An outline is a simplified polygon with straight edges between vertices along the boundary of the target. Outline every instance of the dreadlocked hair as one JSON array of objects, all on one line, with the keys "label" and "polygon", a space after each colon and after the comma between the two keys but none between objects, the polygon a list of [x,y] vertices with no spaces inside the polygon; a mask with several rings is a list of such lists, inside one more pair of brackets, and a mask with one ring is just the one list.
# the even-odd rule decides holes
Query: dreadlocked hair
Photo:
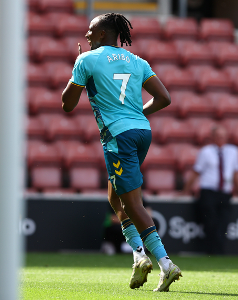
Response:
[{"label": "dreadlocked hair", "polygon": [[116,13],[106,13],[108,14],[101,15],[100,18],[100,25],[106,29],[110,29],[114,30],[117,36],[120,35],[120,37],[121,47],[122,47],[124,43],[131,46],[131,42],[132,44],[130,29],[134,29],[133,28],[129,20],[125,18],[122,14]]}]

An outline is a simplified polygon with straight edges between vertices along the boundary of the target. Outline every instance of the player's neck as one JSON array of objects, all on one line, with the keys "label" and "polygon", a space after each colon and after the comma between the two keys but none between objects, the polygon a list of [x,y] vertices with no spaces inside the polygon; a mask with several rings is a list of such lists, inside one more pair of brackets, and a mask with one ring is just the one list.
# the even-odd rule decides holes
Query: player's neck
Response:
[{"label": "player's neck", "polygon": [[109,46],[118,47],[117,40],[111,39],[107,39],[104,41],[102,41],[101,46]]}]

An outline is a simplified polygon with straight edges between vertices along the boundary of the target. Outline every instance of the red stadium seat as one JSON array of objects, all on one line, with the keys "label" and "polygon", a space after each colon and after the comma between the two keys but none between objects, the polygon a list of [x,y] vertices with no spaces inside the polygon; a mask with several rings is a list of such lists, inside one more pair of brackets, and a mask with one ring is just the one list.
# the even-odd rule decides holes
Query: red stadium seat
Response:
[{"label": "red stadium seat", "polygon": [[195,92],[187,91],[171,91],[170,94],[171,100],[171,104],[167,107],[159,112],[162,116],[163,115],[163,111],[168,109],[172,112],[173,110],[173,114],[170,115],[173,115],[175,117],[179,117],[179,106],[182,101],[183,98],[186,97],[193,97],[194,93]]},{"label": "red stadium seat", "polygon": [[175,71],[179,69],[179,67],[173,64],[169,63],[165,64],[158,63],[154,63],[151,65],[152,69],[160,79],[161,80],[163,81],[163,76],[164,78],[165,74],[169,72],[169,73],[173,73]]},{"label": "red stadium seat", "polygon": [[40,190],[46,188],[59,188],[61,187],[62,175],[61,169],[57,167],[40,167],[36,166],[31,169],[30,173],[32,185],[33,188],[36,188]]},{"label": "red stadium seat", "polygon": [[233,95],[223,93],[223,94],[218,95],[218,97],[214,97],[214,99],[212,96],[208,94],[206,98],[207,99],[213,102],[214,109],[215,113],[215,117],[219,119],[224,118],[235,117],[233,118],[238,117],[238,97]]},{"label": "red stadium seat", "polygon": [[38,12],[38,0],[27,0],[26,2],[28,11],[34,12]]},{"label": "red stadium seat", "polygon": [[82,51],[85,52],[90,50],[90,47],[88,42],[85,37],[85,35],[80,35],[77,37],[71,37],[73,36],[63,38],[62,40],[65,46],[65,50],[68,54],[68,58],[74,63],[78,55],[79,55],[78,44],[79,42],[81,45]]},{"label": "red stadium seat", "polygon": [[42,191],[42,193],[48,196],[53,197],[51,196],[55,197],[54,196],[56,197],[65,196],[69,194],[74,194],[76,193],[76,189],[70,188],[44,188]]},{"label": "red stadium seat", "polygon": [[153,134],[153,138],[157,141],[161,143],[176,142],[192,142],[193,140],[194,134],[194,130],[188,124],[188,122],[184,121],[180,121],[173,118],[168,117],[164,117],[162,118],[151,118],[150,121],[151,126]]},{"label": "red stadium seat", "polygon": [[62,89],[58,90],[50,90],[46,88],[40,88],[36,89],[36,87],[30,94],[29,104],[30,110],[30,112],[34,114],[45,113],[63,113],[61,99]]},{"label": "red stadium seat", "polygon": [[236,65],[232,66],[227,66],[222,70],[224,70],[226,75],[228,75],[228,78],[231,80],[232,84],[232,90],[234,93],[238,93],[238,80],[237,82],[238,74],[238,66]]},{"label": "red stadium seat", "polygon": [[39,35],[49,36],[53,36],[54,32],[53,29],[53,25],[51,21],[51,20],[48,19],[47,16],[38,14],[33,12],[29,12],[28,15],[28,33],[31,37],[31,35],[38,36]]},{"label": "red stadium seat", "polygon": [[[53,15],[51,19],[55,20],[54,25],[54,31],[57,37],[70,36],[75,36],[77,37],[81,35],[84,37],[88,30],[88,21],[86,16],[78,15],[62,14],[58,14],[57,19],[56,19]],[[49,16],[50,18],[50,13]]]},{"label": "red stadium seat", "polygon": [[188,120],[188,125],[194,132],[194,136],[195,142],[199,145],[203,145],[208,143],[211,142],[211,132],[212,128],[216,125],[216,122],[213,120],[209,118],[192,118]]},{"label": "red stadium seat", "polygon": [[179,54],[180,60],[179,58],[180,62],[183,66],[194,65],[202,65],[200,64],[207,65],[213,65],[214,63],[212,54],[207,44],[204,44],[196,42],[187,42],[183,44],[181,43],[177,43],[176,47]]},{"label": "red stadium seat", "polygon": [[28,63],[27,66],[27,81],[29,86],[34,87],[47,87],[48,85],[48,80],[45,74],[44,66],[40,64]]},{"label": "red stadium seat", "polygon": [[38,10],[43,13],[54,11],[53,12],[73,13],[74,11],[74,2],[71,0],[38,0]]},{"label": "red stadium seat", "polygon": [[74,167],[91,167],[98,168],[101,166],[100,155],[95,150],[95,146],[92,144],[84,144],[80,142],[75,142],[61,143],[57,142],[56,147],[61,150],[61,155],[63,155],[63,159],[64,165],[67,169]]},{"label": "red stadium seat", "polygon": [[224,119],[222,122],[222,124],[227,130],[229,137],[229,141],[234,144],[237,145],[238,145],[238,130],[237,132],[238,124],[238,119],[236,118],[227,118],[229,119]]},{"label": "red stadium seat", "polygon": [[41,121],[38,117],[28,117],[26,121],[27,121],[26,128],[27,135],[28,139],[40,140],[44,140],[45,136],[45,129]]},{"label": "red stadium seat", "polygon": [[100,135],[99,130],[94,116],[93,114],[91,115],[78,115],[74,117],[75,123],[76,121],[77,126],[81,132],[84,141],[90,143],[94,141],[98,141],[100,139]]},{"label": "red stadium seat", "polygon": [[195,81],[190,72],[189,71],[189,70],[177,68],[175,68],[172,72],[168,70],[166,73],[165,71],[161,79],[166,88],[170,91],[168,92],[175,91],[193,91],[195,88]]},{"label": "red stadium seat", "polygon": [[161,29],[160,24],[157,18],[137,17],[132,17],[130,20],[130,21],[132,25],[133,29],[131,30],[132,40],[139,38],[145,38],[145,39],[149,38],[153,38],[160,39],[161,31]]},{"label": "red stadium seat", "polygon": [[55,166],[60,167],[62,163],[61,157],[58,152],[56,147],[52,144],[48,144],[43,142],[37,141],[28,141],[27,150],[27,157],[28,165],[29,167],[38,166]]},{"label": "red stadium seat", "polygon": [[196,81],[197,89],[200,92],[218,91],[223,92],[232,92],[232,83],[228,76],[226,75],[225,71],[221,70],[222,71],[216,70],[216,69],[209,66],[191,66],[189,69],[193,77]]},{"label": "red stadium seat", "polygon": [[43,66],[45,72],[45,76],[48,80],[48,85],[52,88],[65,88],[68,82],[72,76],[72,71],[73,67],[72,65],[65,62],[45,62]]},{"label": "red stadium seat", "polygon": [[95,141],[91,143],[90,144],[93,149],[94,149],[94,154],[95,152],[98,158],[97,159],[97,160],[100,166],[100,169],[104,171],[106,171],[106,166],[105,162],[104,155],[103,147],[100,141],[98,140],[99,141]]},{"label": "red stadium seat", "polygon": [[174,171],[170,170],[155,170],[151,169],[153,170],[147,170],[144,175],[145,179],[145,183],[146,189],[155,193],[161,193],[169,191],[175,190],[175,175]]},{"label": "red stadium seat", "polygon": [[[134,54],[144,59],[146,58],[146,54],[144,50],[144,46],[148,44],[148,43],[147,39],[139,39],[132,42],[131,46],[123,44],[123,48],[128,51],[129,51]],[[118,45],[120,45],[120,41],[118,41]],[[143,43],[141,46],[141,42],[143,41]]]},{"label": "red stadium seat", "polygon": [[189,40],[196,40],[198,35],[198,25],[195,19],[189,18],[185,19],[177,18],[172,18],[168,19],[164,27],[163,33],[163,37],[168,40],[173,40],[177,39],[182,40],[180,39]]},{"label": "red stadium seat", "polygon": [[46,115],[42,115],[40,116],[46,130],[46,137],[48,141],[63,140],[79,140],[80,138],[80,132],[74,120],[74,119],[66,117],[61,115],[56,114],[51,116],[50,115],[48,119]]},{"label": "red stadium seat", "polygon": [[74,167],[69,170],[70,184],[71,187],[78,190],[93,189],[99,189],[100,187],[100,172],[97,168],[83,167]]},{"label": "red stadium seat", "polygon": [[166,146],[158,146],[157,144],[153,143],[152,143],[150,147],[146,157],[142,165],[142,169],[144,170],[151,169],[162,169],[160,168],[167,169],[173,169],[175,164],[175,160],[170,147]]},{"label": "red stadium seat", "polygon": [[223,69],[232,81],[236,81],[235,80],[238,76],[238,66],[234,65],[235,66],[227,66]]},{"label": "red stadium seat", "polygon": [[177,108],[178,116],[182,118],[191,117],[214,117],[214,105],[212,101],[208,98],[204,97],[203,95],[199,95],[192,93],[188,93],[183,95],[177,105]]},{"label": "red stadium seat", "polygon": [[146,52],[146,57],[150,64],[157,63],[170,63],[177,64],[178,62],[178,58],[179,58],[175,47],[173,43],[169,42],[163,42],[157,41],[159,42],[152,42],[148,43],[147,54]]},{"label": "red stadium seat", "polygon": [[37,62],[50,61],[62,61],[62,60],[66,61],[70,58],[66,50],[65,52],[65,46],[63,42],[64,41],[53,39],[55,38],[47,37],[35,37],[35,36],[29,38],[29,54],[30,58]]},{"label": "red stadium seat", "polygon": [[35,97],[38,93],[42,93],[48,90],[46,87],[36,87],[32,86],[34,87],[27,87],[26,94],[27,104],[28,110],[28,114],[35,114],[35,113],[34,109],[33,111],[31,105],[34,101]]},{"label": "red stadium seat", "polygon": [[183,172],[188,169],[191,169],[195,162],[196,158],[198,154],[199,149],[193,145],[189,144],[175,145],[177,144],[171,144],[170,147],[173,148],[172,150],[174,153],[176,163],[176,167],[178,171]]},{"label": "red stadium seat", "polygon": [[209,47],[212,51],[216,65],[219,67],[223,67],[231,65],[232,66],[236,65],[237,67],[238,65],[238,46],[235,44],[230,43],[226,42],[210,42],[208,45]]},{"label": "red stadium seat", "polygon": [[228,19],[203,19],[200,24],[200,29],[199,33],[200,39],[202,39],[208,41],[214,40],[219,41],[228,41],[233,42],[234,40],[234,27],[232,21]]}]

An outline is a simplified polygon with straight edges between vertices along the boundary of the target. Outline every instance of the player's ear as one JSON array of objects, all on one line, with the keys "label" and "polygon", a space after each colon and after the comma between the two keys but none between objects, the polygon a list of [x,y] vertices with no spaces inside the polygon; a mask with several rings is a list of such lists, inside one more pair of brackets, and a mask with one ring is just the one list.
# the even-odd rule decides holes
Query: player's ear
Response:
[{"label": "player's ear", "polygon": [[106,31],[105,30],[101,30],[100,37],[102,39],[105,37],[106,33]]}]

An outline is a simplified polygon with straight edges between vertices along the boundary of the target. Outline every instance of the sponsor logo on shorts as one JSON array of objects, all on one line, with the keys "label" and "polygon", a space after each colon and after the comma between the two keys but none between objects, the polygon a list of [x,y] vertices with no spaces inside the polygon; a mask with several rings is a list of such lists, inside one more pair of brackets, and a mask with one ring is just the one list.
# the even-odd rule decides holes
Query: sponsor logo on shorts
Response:
[{"label": "sponsor logo on shorts", "polygon": [[[117,169],[119,169],[120,165],[120,162],[119,159],[117,163],[114,163],[113,161],[113,166]],[[120,170],[115,170],[115,173],[120,176],[121,176],[121,175],[123,171],[122,167],[121,166]]]}]

